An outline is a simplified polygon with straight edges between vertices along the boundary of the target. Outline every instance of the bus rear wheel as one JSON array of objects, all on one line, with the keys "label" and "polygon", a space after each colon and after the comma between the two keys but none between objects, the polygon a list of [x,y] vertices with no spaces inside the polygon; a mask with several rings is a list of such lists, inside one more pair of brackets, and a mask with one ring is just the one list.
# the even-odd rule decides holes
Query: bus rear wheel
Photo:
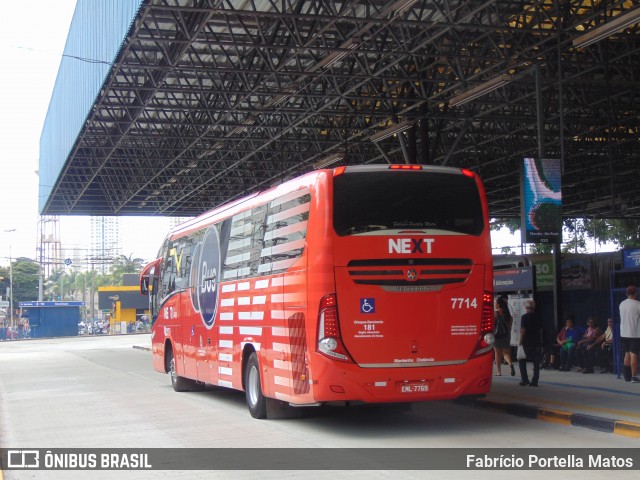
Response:
[{"label": "bus rear wheel", "polygon": [[262,394],[259,363],[256,352],[252,352],[248,360],[245,372],[245,389],[246,399],[249,411],[252,417],[258,419],[263,419],[267,417],[267,398]]}]

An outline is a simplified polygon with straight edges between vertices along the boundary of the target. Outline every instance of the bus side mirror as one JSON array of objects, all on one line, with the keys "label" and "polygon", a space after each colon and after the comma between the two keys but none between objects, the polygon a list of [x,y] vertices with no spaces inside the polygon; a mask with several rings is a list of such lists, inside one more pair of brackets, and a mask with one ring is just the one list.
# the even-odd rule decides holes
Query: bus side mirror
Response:
[{"label": "bus side mirror", "polygon": [[141,279],[140,286],[140,293],[143,295],[148,295],[149,293],[149,277],[144,277]]}]

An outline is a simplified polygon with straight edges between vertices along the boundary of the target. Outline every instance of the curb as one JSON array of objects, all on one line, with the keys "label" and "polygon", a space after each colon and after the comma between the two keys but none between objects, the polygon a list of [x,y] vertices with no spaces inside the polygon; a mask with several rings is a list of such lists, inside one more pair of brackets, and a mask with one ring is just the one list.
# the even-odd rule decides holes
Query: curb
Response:
[{"label": "curb", "polygon": [[565,425],[581,427],[608,433],[620,435],[633,438],[640,438],[640,424],[590,415],[557,410],[553,410],[529,405],[514,403],[506,403],[483,399],[478,399],[475,405],[501,411],[513,415],[532,419],[536,419]]},{"label": "curb", "polygon": [[149,347],[137,345],[133,345],[133,347],[131,348],[145,351],[151,351],[151,348]]}]

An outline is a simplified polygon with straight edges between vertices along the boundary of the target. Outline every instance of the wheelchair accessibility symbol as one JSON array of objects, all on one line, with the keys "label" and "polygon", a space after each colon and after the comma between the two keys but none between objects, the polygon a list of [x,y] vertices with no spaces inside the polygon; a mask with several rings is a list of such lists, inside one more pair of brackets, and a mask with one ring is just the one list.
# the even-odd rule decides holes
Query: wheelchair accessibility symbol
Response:
[{"label": "wheelchair accessibility symbol", "polygon": [[360,312],[363,314],[370,314],[375,313],[375,298],[361,298],[360,301]]}]

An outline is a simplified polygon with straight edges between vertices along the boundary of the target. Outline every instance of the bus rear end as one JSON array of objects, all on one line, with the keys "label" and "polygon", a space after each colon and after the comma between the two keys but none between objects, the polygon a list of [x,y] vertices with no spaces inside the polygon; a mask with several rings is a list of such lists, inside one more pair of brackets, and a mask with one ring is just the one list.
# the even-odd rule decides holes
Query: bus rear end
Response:
[{"label": "bus rear end", "polygon": [[313,364],[314,395],[317,401],[406,402],[452,398],[487,393],[491,386],[493,329],[492,264],[488,218],[485,194],[479,178],[470,171],[442,167],[394,165],[388,166],[344,167],[335,170],[331,188],[333,274],[336,290],[319,296],[317,341]]}]

